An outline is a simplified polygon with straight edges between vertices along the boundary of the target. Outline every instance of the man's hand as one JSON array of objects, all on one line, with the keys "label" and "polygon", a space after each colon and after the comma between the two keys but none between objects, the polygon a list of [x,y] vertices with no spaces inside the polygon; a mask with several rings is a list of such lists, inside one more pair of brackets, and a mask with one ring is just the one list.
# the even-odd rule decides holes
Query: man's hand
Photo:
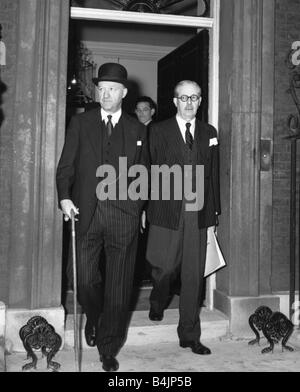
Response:
[{"label": "man's hand", "polygon": [[[60,203],[64,216],[64,220],[67,221],[70,219],[71,219],[71,210],[73,209],[75,215],[78,215],[79,213],[79,209],[75,207],[75,206],[71,200],[69,199],[64,199],[60,201]],[[76,222],[78,219],[75,218]]]},{"label": "man's hand", "polygon": [[141,217],[141,221],[140,232],[143,233],[146,227],[146,213],[147,212],[143,211]]}]

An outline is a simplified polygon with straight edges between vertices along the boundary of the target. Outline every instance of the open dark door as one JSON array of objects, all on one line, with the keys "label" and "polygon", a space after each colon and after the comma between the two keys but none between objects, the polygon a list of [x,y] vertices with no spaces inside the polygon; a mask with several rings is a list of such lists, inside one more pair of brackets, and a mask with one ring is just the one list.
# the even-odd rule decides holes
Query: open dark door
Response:
[{"label": "open dark door", "polygon": [[196,81],[200,86],[202,90],[202,102],[197,114],[198,118],[206,122],[208,121],[208,75],[209,53],[209,34],[207,29],[200,32],[194,37],[167,55],[158,62],[158,91],[157,95],[158,111],[158,120],[162,120],[172,116],[176,113],[176,109],[173,103],[173,91],[176,83],[182,80],[187,79]]}]

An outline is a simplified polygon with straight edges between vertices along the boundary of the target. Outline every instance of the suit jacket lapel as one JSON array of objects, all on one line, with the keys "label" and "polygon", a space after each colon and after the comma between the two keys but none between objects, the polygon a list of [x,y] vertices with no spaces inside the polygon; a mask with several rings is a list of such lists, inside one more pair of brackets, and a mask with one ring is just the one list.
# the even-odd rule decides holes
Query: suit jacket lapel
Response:
[{"label": "suit jacket lapel", "polygon": [[168,135],[168,143],[169,147],[172,147],[173,152],[175,156],[178,160],[179,157],[179,163],[184,166],[184,140],[183,140],[181,132],[177,122],[176,117],[172,117],[169,124]]},{"label": "suit jacket lapel", "polygon": [[[132,121],[128,120],[127,114],[123,112],[119,122],[120,124],[123,137],[124,147],[124,152],[127,157],[128,166],[133,164],[136,152],[137,146],[138,135],[137,134],[137,128],[133,125]],[[93,151],[98,164],[99,164],[100,160],[101,138],[101,114],[99,109],[91,110],[91,116],[87,120],[85,126],[86,132]]]},{"label": "suit jacket lapel", "polygon": [[207,139],[206,135],[202,132],[201,131],[201,127],[200,123],[196,118],[195,131],[195,141],[197,148],[198,153],[200,161],[203,162],[204,162],[206,158],[207,148]]},{"label": "suit jacket lapel", "polygon": [[134,162],[135,155],[136,153],[138,136],[136,127],[133,126],[132,121],[128,120],[127,115],[127,114],[123,112],[120,120],[121,120],[122,131],[123,135],[124,145],[124,151],[127,158],[128,167],[130,167]]},{"label": "suit jacket lapel", "polygon": [[101,116],[99,108],[91,111],[91,115],[87,120],[85,125],[87,136],[91,145],[92,149],[94,152],[97,163],[99,163],[100,159],[101,139]]}]

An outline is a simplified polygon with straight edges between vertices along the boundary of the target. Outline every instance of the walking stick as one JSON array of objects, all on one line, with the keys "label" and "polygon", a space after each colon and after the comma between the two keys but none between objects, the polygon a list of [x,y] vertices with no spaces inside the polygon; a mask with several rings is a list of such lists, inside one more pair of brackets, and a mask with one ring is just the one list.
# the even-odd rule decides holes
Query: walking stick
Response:
[{"label": "walking stick", "polygon": [[73,276],[73,295],[74,313],[73,317],[74,327],[74,340],[75,362],[75,368],[77,372],[80,372],[79,362],[78,349],[78,342],[79,338],[78,333],[77,310],[77,280],[76,257],[76,244],[75,221],[75,214],[73,208],[71,211],[72,234],[72,242]]}]

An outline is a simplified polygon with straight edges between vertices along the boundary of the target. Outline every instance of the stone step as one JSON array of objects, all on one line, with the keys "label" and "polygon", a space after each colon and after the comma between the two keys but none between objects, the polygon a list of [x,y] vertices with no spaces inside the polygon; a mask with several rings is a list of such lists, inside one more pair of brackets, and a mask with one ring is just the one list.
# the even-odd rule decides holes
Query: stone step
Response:
[{"label": "stone step", "polygon": [[[148,283],[143,286],[139,287],[134,287],[133,290],[132,301],[130,305],[130,310],[132,311],[147,310],[149,307],[149,299],[152,288],[152,284]],[[72,290],[68,290],[66,293],[65,298],[63,302],[63,305],[65,309],[67,314],[73,314],[73,310],[74,306],[73,303],[74,299]],[[168,306],[169,309],[174,308],[178,308],[179,304],[179,297],[175,294]],[[77,301],[77,312],[82,314],[82,309],[79,303]]]},{"label": "stone step", "polygon": [[[148,317],[148,311],[136,311],[132,312],[126,343],[126,345],[142,345],[162,343],[178,342],[177,332],[178,316],[178,309],[167,309],[164,314],[164,319],[160,322],[152,322]],[[229,332],[229,321],[224,314],[216,310],[211,311],[204,308],[201,309],[201,340],[205,341],[205,340],[217,338],[224,336]],[[73,315],[68,315],[66,320],[65,339],[65,347],[74,347],[74,330],[73,326],[74,322]],[[80,326],[80,348],[89,349],[90,347],[86,345],[84,335],[85,315],[78,315],[78,322]]]}]

